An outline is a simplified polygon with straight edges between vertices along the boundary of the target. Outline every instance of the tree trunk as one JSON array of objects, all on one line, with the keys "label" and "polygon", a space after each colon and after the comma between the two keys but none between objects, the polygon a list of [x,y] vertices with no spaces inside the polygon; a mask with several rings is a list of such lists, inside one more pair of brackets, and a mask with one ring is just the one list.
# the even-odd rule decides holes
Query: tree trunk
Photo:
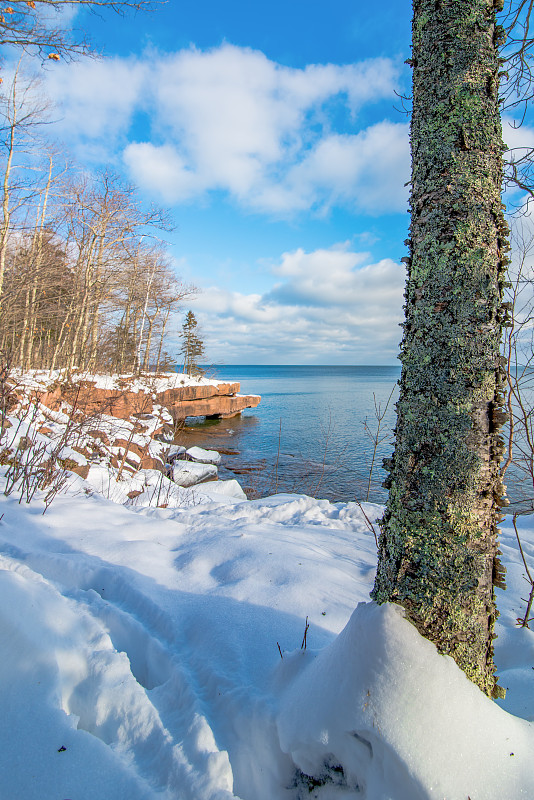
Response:
[{"label": "tree trunk", "polygon": [[17,66],[12,88],[12,101],[11,116],[8,127],[9,134],[6,138],[7,150],[7,157],[2,186],[2,223],[0,227],[0,298],[2,294],[5,272],[7,246],[10,233],[11,215],[10,201],[11,197],[11,172],[13,164],[13,159],[15,147],[15,133],[17,128],[18,120],[17,116],[18,112],[16,85],[18,73],[18,68]]},{"label": "tree trunk", "polygon": [[378,570],[372,597],[379,602],[399,602],[421,633],[436,644],[440,652],[451,655],[471,680],[489,695],[500,693],[495,683],[492,640],[496,613],[493,585],[502,585],[503,572],[498,559],[497,528],[504,489],[498,475],[504,444],[498,431],[504,419],[502,408],[505,377],[499,355],[508,230],[502,212],[501,194],[503,149],[498,102],[498,45],[502,30],[496,24],[493,0],[413,0],[413,78],[411,230],[401,375],[394,457],[387,464],[390,493],[381,527]]},{"label": "tree trunk", "polygon": [[166,313],[163,319],[162,326],[159,338],[155,370],[156,375],[159,371],[163,344],[164,343],[166,328],[171,309],[171,305],[169,304],[166,310]]},{"label": "tree trunk", "polygon": [[141,368],[143,372],[148,373],[150,370],[150,353],[153,333],[156,316],[156,313],[151,317],[147,316],[148,322],[148,326],[143,363]]}]

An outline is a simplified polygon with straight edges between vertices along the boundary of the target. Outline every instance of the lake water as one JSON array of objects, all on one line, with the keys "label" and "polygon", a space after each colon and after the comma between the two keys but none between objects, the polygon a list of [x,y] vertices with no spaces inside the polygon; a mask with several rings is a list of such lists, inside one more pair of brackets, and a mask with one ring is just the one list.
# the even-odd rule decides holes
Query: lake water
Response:
[{"label": "lake water", "polygon": [[244,411],[241,416],[225,420],[206,420],[189,425],[179,439],[188,446],[195,444],[223,452],[223,463],[219,472],[221,479],[236,477],[250,496],[262,496],[279,491],[301,492],[336,501],[366,499],[374,445],[364,425],[373,436],[377,429],[374,400],[384,410],[392,391],[394,393],[383,421],[369,489],[369,501],[382,502],[387,495],[381,484],[384,479],[381,460],[392,453],[392,430],[395,418],[394,404],[397,396],[397,383],[401,367],[364,366],[245,366],[219,366],[211,376],[218,380],[241,383],[241,393],[262,395],[259,407]]},{"label": "lake water", "polygon": [[[241,382],[241,394],[261,394],[261,405],[229,420],[188,420],[189,424],[177,439],[187,446],[197,445],[222,451],[223,460],[219,473],[221,479],[237,478],[250,498],[284,491],[305,493],[335,501],[366,500],[383,503],[387,495],[382,485],[385,475],[381,467],[383,458],[391,455],[400,366],[220,366],[208,375],[224,382]],[[505,478],[512,504],[508,511],[532,508],[532,481],[512,465]],[[393,390],[393,395],[383,421],[369,486],[369,477],[373,456],[373,442],[368,433],[375,435],[377,428],[374,400],[383,411]]]}]

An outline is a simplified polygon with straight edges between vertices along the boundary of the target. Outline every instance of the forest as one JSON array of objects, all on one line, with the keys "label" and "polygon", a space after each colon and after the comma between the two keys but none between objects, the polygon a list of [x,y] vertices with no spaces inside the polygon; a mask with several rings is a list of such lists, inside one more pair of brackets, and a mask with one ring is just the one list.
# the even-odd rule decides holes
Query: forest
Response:
[{"label": "forest", "polygon": [[4,80],[0,99],[2,120],[0,254],[0,351],[9,355],[12,363],[22,368],[100,370],[123,373],[162,369],[171,359],[164,346],[175,313],[196,290],[177,278],[163,238],[173,228],[165,210],[143,205],[137,191],[108,168],[90,173],[72,161],[60,146],[47,139],[47,124],[55,112],[42,97],[38,80],[26,76],[23,57],[11,75]]}]

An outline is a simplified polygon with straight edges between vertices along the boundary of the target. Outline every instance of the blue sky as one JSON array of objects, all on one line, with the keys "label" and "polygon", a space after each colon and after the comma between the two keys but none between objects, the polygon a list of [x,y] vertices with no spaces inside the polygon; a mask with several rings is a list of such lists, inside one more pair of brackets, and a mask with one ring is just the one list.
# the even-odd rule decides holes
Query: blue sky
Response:
[{"label": "blue sky", "polygon": [[217,363],[395,364],[402,316],[404,273],[401,263],[408,224],[406,182],[409,177],[408,121],[396,93],[409,92],[410,70],[403,62],[409,56],[411,3],[407,0],[384,0],[377,6],[344,0],[316,1],[197,0],[193,3],[172,1],[147,14],[102,15],[79,13],[71,24],[87,31],[96,47],[106,53],[101,60],[49,64],[44,72],[46,90],[58,108],[53,133],[80,163],[92,169],[107,164],[138,186],[144,198],[170,208],[177,230],[168,238],[177,273],[201,290],[191,305],[201,324],[210,361]]}]

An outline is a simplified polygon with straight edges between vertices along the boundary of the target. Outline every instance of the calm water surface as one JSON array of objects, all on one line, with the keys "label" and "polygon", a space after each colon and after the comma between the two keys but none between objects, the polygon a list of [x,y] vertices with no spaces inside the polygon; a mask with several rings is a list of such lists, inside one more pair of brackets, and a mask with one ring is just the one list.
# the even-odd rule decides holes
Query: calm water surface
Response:
[{"label": "calm water surface", "polygon": [[236,477],[250,496],[261,496],[279,491],[303,492],[335,501],[365,500],[374,445],[365,430],[365,422],[374,433],[377,427],[374,400],[384,409],[390,395],[394,392],[382,426],[369,495],[370,501],[381,502],[387,496],[381,484],[384,479],[381,460],[392,453],[392,429],[395,417],[394,404],[397,397],[397,381],[400,376],[400,366],[243,366],[219,366],[213,376],[217,380],[241,383],[241,394],[261,394],[262,400],[257,408],[244,411],[241,416],[225,420],[194,422],[179,437],[187,446],[196,444],[223,452],[223,464],[219,472],[221,478]]}]

